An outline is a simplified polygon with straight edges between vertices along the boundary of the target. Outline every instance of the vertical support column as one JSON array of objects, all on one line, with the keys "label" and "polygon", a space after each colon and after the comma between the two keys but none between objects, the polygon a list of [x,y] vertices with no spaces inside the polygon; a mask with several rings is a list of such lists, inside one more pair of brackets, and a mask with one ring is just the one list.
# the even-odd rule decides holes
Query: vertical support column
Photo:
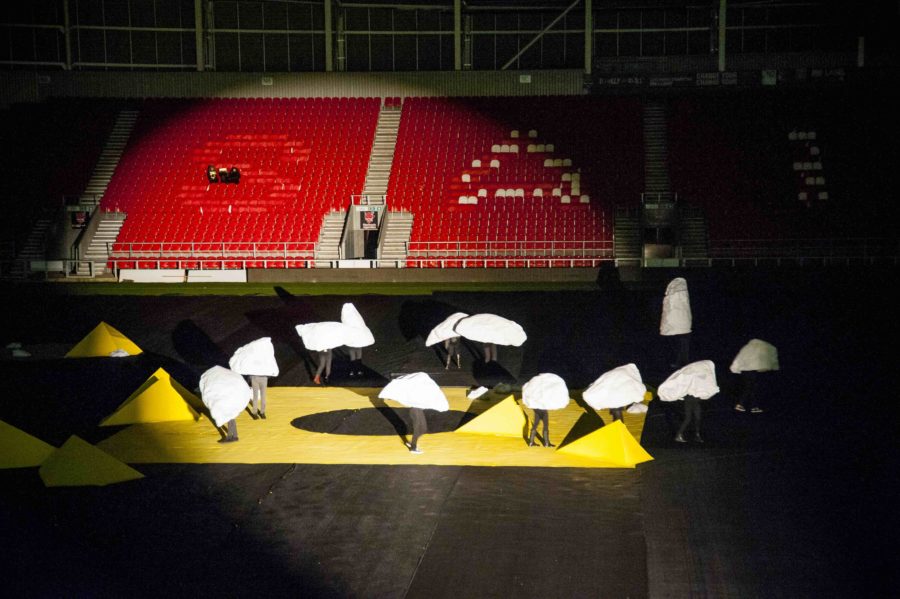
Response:
[{"label": "vertical support column", "polygon": [[593,30],[592,7],[592,0],[585,0],[585,5],[584,24],[585,28],[584,37],[584,74],[589,77],[592,73],[593,47]]},{"label": "vertical support column", "polygon": [[333,57],[333,42],[332,5],[331,0],[324,0],[324,26],[325,48],[325,71],[330,72],[334,70]]},{"label": "vertical support column", "polygon": [[726,30],[727,0],[720,0],[719,4],[718,25],[718,72],[724,72],[726,68]]},{"label": "vertical support column", "polygon": [[195,37],[196,68],[199,73],[205,70],[205,53],[203,39],[204,32],[203,21],[203,0],[195,0],[194,5]]},{"label": "vertical support column", "polygon": [[68,0],[63,0],[63,16],[64,20],[63,27],[65,50],[65,62],[64,69],[68,71],[72,68],[71,34],[71,28]]},{"label": "vertical support column", "polygon": [[454,70],[459,72],[462,68],[462,27],[461,4],[462,0],[454,0],[453,6],[454,22],[454,31],[453,35],[454,43]]}]

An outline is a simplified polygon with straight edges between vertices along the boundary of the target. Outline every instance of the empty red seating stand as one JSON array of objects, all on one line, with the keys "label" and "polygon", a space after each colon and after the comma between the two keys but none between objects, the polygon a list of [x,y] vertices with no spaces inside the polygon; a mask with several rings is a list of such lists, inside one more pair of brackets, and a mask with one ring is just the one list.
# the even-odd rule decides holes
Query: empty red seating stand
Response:
[{"label": "empty red seating stand", "polygon": [[[547,265],[546,259],[556,256],[611,255],[612,226],[611,215],[614,202],[639,197],[643,182],[643,162],[640,102],[632,99],[575,96],[569,97],[471,98],[407,98],[403,104],[403,113],[388,193],[391,208],[412,211],[415,216],[411,239],[411,257],[447,258],[413,266],[468,266],[509,267],[511,258],[531,256],[538,260],[526,262],[530,266]],[[459,258],[494,257],[470,262]],[[443,242],[476,242],[471,245]]]},{"label": "empty red seating stand", "polygon": [[[158,263],[186,268],[184,260],[199,257],[190,264],[219,268],[241,267],[250,259],[255,264],[305,265],[303,258],[310,258],[323,216],[330,210],[344,208],[352,196],[362,191],[381,101],[376,98],[341,98],[265,99],[153,100],[145,102],[130,141],[103,198],[101,209],[128,214],[116,244],[116,256],[128,260],[143,243],[144,253],[154,251],[146,244],[156,244],[154,258],[173,258]],[[240,183],[209,183],[206,176],[207,165],[240,169]]]}]

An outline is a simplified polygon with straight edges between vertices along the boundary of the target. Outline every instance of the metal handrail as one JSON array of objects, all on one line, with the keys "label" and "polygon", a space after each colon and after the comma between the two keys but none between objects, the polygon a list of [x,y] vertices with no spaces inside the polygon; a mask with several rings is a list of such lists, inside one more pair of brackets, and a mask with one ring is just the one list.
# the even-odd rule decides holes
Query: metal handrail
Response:
[{"label": "metal handrail", "polygon": [[107,242],[107,255],[111,258],[170,258],[211,257],[234,258],[264,258],[268,257],[295,258],[314,257],[315,242],[260,242],[256,241],[240,242],[147,242]]}]

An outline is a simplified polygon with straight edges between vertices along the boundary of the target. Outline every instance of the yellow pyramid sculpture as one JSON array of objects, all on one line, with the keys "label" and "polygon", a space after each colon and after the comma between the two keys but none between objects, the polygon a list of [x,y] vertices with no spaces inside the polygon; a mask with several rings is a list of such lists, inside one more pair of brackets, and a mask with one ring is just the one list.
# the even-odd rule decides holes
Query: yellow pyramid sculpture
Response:
[{"label": "yellow pyramid sculpture", "polygon": [[101,322],[85,337],[68,352],[65,357],[69,358],[80,357],[108,357],[114,350],[124,350],[130,355],[135,355],[143,352],[139,347],[117,330],[104,322]]},{"label": "yellow pyramid sculpture", "polygon": [[46,487],[63,486],[103,486],[114,483],[143,478],[142,474],[124,463],[78,437],[73,435],[57,450],[46,459],[39,469],[39,474]]},{"label": "yellow pyramid sculpture", "polygon": [[99,426],[104,426],[185,420],[198,420],[201,415],[193,406],[200,405],[200,399],[186,389],[170,376],[163,368],[160,368],[152,375],[116,409],[116,411],[101,422]]},{"label": "yellow pyramid sculpture", "polygon": [[512,396],[508,397],[501,401],[459,428],[454,432],[463,433],[469,433],[515,437],[522,438],[527,426],[527,419],[523,411]]},{"label": "yellow pyramid sculpture", "polygon": [[39,466],[46,458],[54,452],[56,448],[25,432],[5,422],[0,421],[0,469],[9,468],[19,468]]},{"label": "yellow pyramid sculpture", "polygon": [[558,449],[559,453],[567,454],[595,459],[626,467],[633,467],[637,464],[654,459],[644,450],[627,429],[622,421],[613,421],[613,422]]}]

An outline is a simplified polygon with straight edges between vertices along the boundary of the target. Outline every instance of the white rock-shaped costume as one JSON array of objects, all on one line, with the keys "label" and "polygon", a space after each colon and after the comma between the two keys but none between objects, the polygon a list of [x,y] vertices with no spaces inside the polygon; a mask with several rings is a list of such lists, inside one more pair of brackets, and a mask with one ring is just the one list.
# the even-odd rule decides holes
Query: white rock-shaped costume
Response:
[{"label": "white rock-shaped costume", "polygon": [[556,374],[548,373],[543,373],[537,375],[524,384],[522,388],[522,398],[525,405],[532,409],[555,410],[565,408],[570,401],[568,389],[563,379]]},{"label": "white rock-shaped costume", "polygon": [[663,301],[662,313],[660,325],[660,334],[664,336],[678,335],[691,333],[692,327],[692,316],[686,279],[678,277],[674,279],[668,284]]},{"label": "white rock-shaped costume", "polygon": [[242,375],[275,377],[280,373],[275,358],[274,347],[270,337],[263,337],[247,344],[237,349],[229,360],[229,368]]},{"label": "white rock-shaped costume", "polygon": [[468,316],[459,320],[454,327],[456,333],[468,339],[479,342],[500,345],[521,346],[527,338],[525,331],[517,322],[492,314],[483,313]]},{"label": "white rock-shaped costume", "polygon": [[379,394],[379,398],[393,400],[407,407],[429,409],[443,412],[449,409],[448,401],[443,392],[434,380],[425,373],[417,372],[398,377],[390,381]]},{"label": "white rock-shaped costume", "polygon": [[643,401],[646,390],[639,371],[635,364],[630,363],[605,372],[583,392],[583,398],[594,410],[622,408]]},{"label": "white rock-shaped costume", "polygon": [[348,328],[344,345],[349,347],[360,348],[369,346],[374,344],[374,337],[371,331],[366,325],[361,315],[352,303],[346,303],[342,305],[341,318],[341,322]]},{"label": "white rock-shaped costume", "polygon": [[740,350],[730,366],[730,371],[734,373],[740,373],[746,371],[759,371],[759,372],[780,370],[777,349],[769,343],[758,339],[752,339],[744,346]]},{"label": "white rock-shaped costume", "polygon": [[318,322],[296,325],[295,329],[302,339],[305,347],[311,351],[322,351],[339,347],[345,345],[348,338],[347,330],[349,328],[341,322],[331,321]]},{"label": "white rock-shaped costume", "polygon": [[209,411],[216,426],[222,426],[238,416],[251,400],[252,394],[251,388],[247,383],[242,375],[220,366],[214,366],[201,375],[199,386],[202,401]]},{"label": "white rock-shaped costume", "polygon": [[432,329],[424,343],[427,347],[451,338],[460,336],[460,334],[454,330],[455,325],[463,318],[470,316],[461,312],[457,312],[448,317],[443,321]]},{"label": "white rock-shaped costume", "polygon": [[675,401],[682,400],[688,395],[702,399],[708,399],[720,391],[716,379],[714,362],[707,360],[701,360],[687,365],[676,371],[665,380],[658,388],[657,393],[661,401]]}]

